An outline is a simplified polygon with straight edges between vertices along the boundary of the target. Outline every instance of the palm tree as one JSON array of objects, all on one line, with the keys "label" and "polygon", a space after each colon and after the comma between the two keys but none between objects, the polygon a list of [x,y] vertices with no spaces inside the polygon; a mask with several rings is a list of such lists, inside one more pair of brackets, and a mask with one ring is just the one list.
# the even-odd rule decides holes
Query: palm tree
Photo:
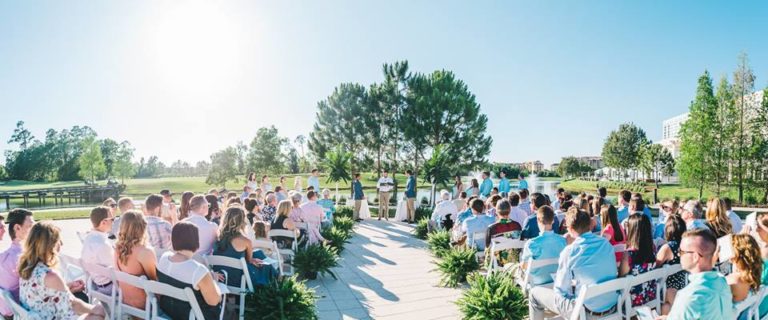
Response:
[{"label": "palm tree", "polygon": [[345,184],[352,179],[350,175],[350,166],[352,157],[352,153],[344,150],[341,146],[337,146],[335,149],[326,153],[326,157],[323,163],[324,167],[328,169],[328,178],[326,183],[335,182],[336,184],[336,198],[338,201],[338,182],[343,180]]}]

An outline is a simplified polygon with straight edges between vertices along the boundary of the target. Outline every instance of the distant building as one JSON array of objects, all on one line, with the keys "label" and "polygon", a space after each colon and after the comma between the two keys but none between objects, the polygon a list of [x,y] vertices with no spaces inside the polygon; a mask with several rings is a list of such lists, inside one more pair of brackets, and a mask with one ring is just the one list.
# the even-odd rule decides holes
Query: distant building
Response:
[{"label": "distant building", "polygon": [[550,171],[554,171],[556,172],[559,166],[559,163],[554,163],[550,165]]},{"label": "distant building", "polygon": [[604,167],[603,161],[601,156],[584,156],[582,157],[576,157],[576,159],[580,162],[589,166],[595,170],[596,170],[600,169]]},{"label": "distant building", "polygon": [[524,162],[524,169],[528,171],[529,172],[534,173],[543,171],[544,166],[542,162],[538,160],[534,161]]},{"label": "distant building", "polygon": [[680,115],[667,119],[662,122],[662,139],[658,143],[668,150],[675,160],[680,156],[680,141],[679,132],[682,125],[689,118],[689,113],[685,113]]}]

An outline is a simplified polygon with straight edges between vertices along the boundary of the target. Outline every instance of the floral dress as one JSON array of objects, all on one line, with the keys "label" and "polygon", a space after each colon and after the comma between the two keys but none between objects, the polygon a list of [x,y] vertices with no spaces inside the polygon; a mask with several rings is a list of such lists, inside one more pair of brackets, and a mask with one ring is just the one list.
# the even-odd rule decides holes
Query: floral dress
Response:
[{"label": "floral dress", "polygon": [[[681,271],[667,277],[666,282],[667,288],[672,288],[678,290],[682,289],[686,285],[687,271]],[[674,265],[680,263],[679,249],[679,245],[680,245],[678,241],[669,241],[667,244],[672,252],[673,258],[665,263],[668,265]]]},{"label": "floral dress", "polygon": [[[633,307],[637,306],[641,306],[652,300],[656,299],[657,287],[657,280],[653,280],[634,286],[630,290],[632,305]],[[637,264],[633,262],[636,252],[634,249],[625,253],[629,255],[630,274],[635,276],[655,269],[655,262],[646,262]]]},{"label": "floral dress", "polygon": [[68,292],[55,290],[45,286],[44,281],[46,274],[52,270],[43,263],[38,263],[29,279],[20,279],[20,293],[19,297],[21,302],[25,308],[36,313],[42,319],[58,320],[67,319],[76,319],[78,318],[73,309],[71,303],[72,295]]}]

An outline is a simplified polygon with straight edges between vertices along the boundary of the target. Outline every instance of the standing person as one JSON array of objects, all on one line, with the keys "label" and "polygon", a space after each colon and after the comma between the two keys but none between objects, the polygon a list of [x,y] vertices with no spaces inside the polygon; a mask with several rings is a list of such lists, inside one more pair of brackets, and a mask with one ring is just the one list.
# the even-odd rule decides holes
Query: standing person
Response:
[{"label": "standing person", "polygon": [[359,218],[362,205],[362,201],[364,201],[365,197],[364,195],[361,180],[360,182],[361,174],[359,173],[355,173],[351,188],[351,196],[354,202],[353,219],[358,222],[364,220]]},{"label": "standing person", "polygon": [[740,233],[742,230],[743,224],[740,217],[735,212],[732,208],[732,200],[727,197],[723,199],[723,203],[727,212],[728,217],[731,221],[732,229],[734,234]]},{"label": "standing person", "polygon": [[506,198],[508,195],[511,189],[509,181],[506,176],[506,171],[502,170],[499,175],[500,175],[500,179],[498,187],[498,189],[502,197]]},{"label": "standing person", "polygon": [[461,179],[461,175],[456,175],[454,178],[453,194],[452,195],[453,199],[455,199],[459,198],[461,193],[463,192],[467,193],[465,191],[465,187]]},{"label": "standing person", "polygon": [[176,205],[173,199],[173,194],[167,189],[163,189],[165,190],[161,190],[160,194],[163,198],[161,213],[161,217],[167,221],[172,225],[178,221],[178,214],[177,210]]},{"label": "standing person", "polygon": [[388,222],[389,210],[390,193],[394,185],[393,178],[388,177],[388,170],[384,170],[380,178],[377,183],[377,187],[379,194],[379,209],[378,220],[381,220],[382,214]]},{"label": "standing person", "polygon": [[259,186],[257,179],[257,176],[255,172],[250,172],[247,178],[247,185],[253,190],[257,189]]},{"label": "standing person", "polygon": [[[18,263],[23,251],[22,246],[24,244],[28,234],[35,222],[31,211],[24,209],[17,208],[10,211],[7,216],[6,222],[8,225],[8,231],[11,241],[10,247],[0,254],[0,288],[4,289],[10,292],[13,298],[19,302],[19,278]],[[0,299],[0,316],[13,319],[13,312],[10,306],[5,305],[4,301]]]},{"label": "standing person", "polygon": [[[684,220],[677,214],[673,214],[666,219],[664,230],[664,238],[667,242],[660,247],[656,256],[657,264],[659,266],[663,264],[670,265],[680,264],[680,245],[683,235],[686,231],[686,225]],[[676,293],[686,285],[687,272],[683,270],[671,275],[666,278],[666,285],[665,300],[662,306],[661,315],[668,314],[671,307],[675,299]]]},{"label": "standing person", "polygon": [[490,178],[490,172],[488,171],[484,171],[481,175],[481,176],[483,180],[482,184],[480,186],[480,195],[485,198],[489,197],[493,188],[493,183],[491,179]]},{"label": "standing person", "polygon": [[246,186],[243,186],[243,191],[240,196],[239,198],[241,202],[245,199],[248,198],[251,193],[253,189],[248,185],[244,185]]},{"label": "standing person", "polygon": [[279,181],[279,182],[278,186],[281,187],[282,190],[287,190],[285,183],[286,181],[286,177],[284,176],[280,176]]},{"label": "standing person", "polygon": [[[553,287],[549,288],[542,286],[533,287],[529,294],[529,315],[532,320],[544,320],[544,311],[548,310],[556,313],[565,318],[571,318],[572,312],[580,312],[573,309],[576,302],[576,297],[583,287],[612,280],[617,277],[617,270],[613,255],[614,249],[607,240],[590,232],[591,217],[586,211],[576,210],[573,214],[569,213],[566,217],[567,232],[576,239],[561,252],[555,277]],[[596,314],[607,313],[616,307],[618,293],[613,291],[588,299],[584,301],[584,307]]]},{"label": "standing person", "polygon": [[204,196],[200,195],[195,195],[190,201],[190,208],[189,217],[183,221],[185,221],[190,223],[197,227],[199,243],[195,252],[195,254],[210,254],[218,237],[218,225],[212,222],[208,221],[205,217],[208,212],[208,202]]},{"label": "standing person", "polygon": [[698,319],[705,320],[734,319],[732,304],[733,296],[725,278],[713,269],[715,260],[714,254],[717,246],[717,240],[711,231],[707,229],[696,229],[685,232],[679,248],[682,268],[690,273],[688,285],[678,291],[674,303],[671,308],[669,315],[660,317],[660,319],[675,319],[691,320]]},{"label": "standing person", "polygon": [[321,191],[320,187],[319,176],[319,171],[317,168],[313,168],[311,172],[311,176],[307,179],[308,187],[310,186],[315,187],[313,191],[317,192]]},{"label": "standing person", "polygon": [[523,189],[529,189],[528,183],[525,179],[525,174],[521,172],[518,176],[519,181],[518,182],[518,189],[522,190]]},{"label": "standing person", "polygon": [[407,212],[407,218],[409,223],[413,223],[415,220],[415,210],[416,188],[416,180],[413,174],[413,171],[409,169],[410,170],[406,170],[406,174],[407,180],[405,193]]},{"label": "standing person", "polygon": [[480,195],[480,191],[478,179],[474,178],[470,180],[470,187],[465,190],[469,197],[470,196],[479,197]]},{"label": "standing person", "polygon": [[269,178],[267,175],[263,175],[261,179],[261,188],[265,193],[271,191],[273,191],[273,187],[272,186],[269,182]]},{"label": "standing person", "polygon": [[300,193],[303,191],[302,179],[301,176],[295,176],[294,181],[294,186],[293,190]]},{"label": "standing person", "polygon": [[[147,223],[143,215],[138,211],[129,211],[123,215],[123,222],[115,245],[116,269],[137,277],[145,276],[150,280],[157,280],[156,268],[157,262],[157,257],[154,250],[146,243],[146,233]],[[122,302],[139,309],[144,309],[147,297],[143,288],[138,288],[123,282],[119,283],[121,291]]]},{"label": "standing person", "polygon": [[171,250],[171,235],[172,225],[167,221],[161,218],[160,219],[160,214],[163,198],[158,195],[149,195],[145,201],[144,209],[147,222],[147,232],[150,244],[156,249],[162,249]]},{"label": "standing person", "polygon": [[[100,206],[93,209],[90,214],[90,218],[93,228],[86,236],[83,241],[81,255],[82,263],[92,263],[107,268],[114,267],[114,248],[111,241],[108,237],[108,234],[111,230],[114,217],[108,207]],[[95,290],[104,294],[111,294],[113,284],[110,278],[99,275],[94,275],[91,280],[95,286]],[[86,272],[93,274],[95,270],[90,270],[86,267]]]}]

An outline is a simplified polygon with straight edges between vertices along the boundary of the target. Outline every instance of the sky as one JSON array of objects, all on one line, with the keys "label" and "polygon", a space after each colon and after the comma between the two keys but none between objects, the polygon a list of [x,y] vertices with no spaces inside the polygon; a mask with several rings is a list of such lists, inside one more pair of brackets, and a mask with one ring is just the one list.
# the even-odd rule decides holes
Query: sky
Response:
[{"label": "sky", "polygon": [[173,1],[166,0],[96,1],[0,1],[0,151],[14,147],[6,144],[18,120],[23,120],[35,136],[42,139],[46,130],[88,125],[102,137],[132,143],[137,157],[156,155],[164,162],[210,160],[210,154],[240,141],[249,143],[259,127],[274,125],[284,137],[308,136],[314,122],[317,102],[327,97],[341,83],[354,82],[366,85],[382,81],[381,64],[408,59],[411,71],[427,73],[440,69],[451,70],[468,85],[488,118],[488,133],[494,140],[489,160],[500,162],[543,161],[547,166],[565,156],[599,155],[606,135],[626,121],[641,126],[651,140],[660,140],[662,120],[685,112],[695,94],[696,79],[706,69],[717,79],[733,74],[740,51],[748,53],[758,89],[768,86],[768,2],[684,1]]}]

